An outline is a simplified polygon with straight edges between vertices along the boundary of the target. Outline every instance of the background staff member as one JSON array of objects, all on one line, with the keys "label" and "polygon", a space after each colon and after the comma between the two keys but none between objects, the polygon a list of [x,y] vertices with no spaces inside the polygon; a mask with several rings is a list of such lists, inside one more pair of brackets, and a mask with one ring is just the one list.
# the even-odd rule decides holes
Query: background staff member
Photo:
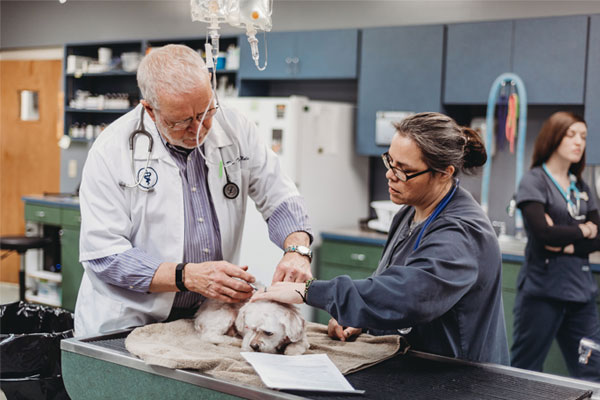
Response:
[{"label": "background staff member", "polygon": [[525,255],[525,262],[518,277],[517,294],[514,310],[514,343],[512,347],[512,366],[540,371],[553,341],[556,336],[571,376],[600,382],[600,354],[593,352],[587,365],[578,363],[578,347],[581,337],[587,337],[600,342],[600,326],[596,304],[597,286],[589,266],[589,253],[600,249],[598,234],[599,215],[593,192],[581,178],[585,163],[585,155],[587,128],[583,119],[569,112],[556,112],[544,123],[534,145],[532,168],[522,177],[517,194],[517,205],[522,211],[528,239]]},{"label": "background staff member", "polygon": [[[86,335],[192,315],[203,296],[236,303],[251,296],[254,277],[247,272],[248,266],[237,266],[246,205],[248,195],[254,200],[268,223],[271,240],[281,247],[310,245],[310,228],[303,201],[291,180],[282,173],[277,156],[260,141],[253,124],[232,110],[224,109],[217,112],[206,67],[198,53],[185,46],[169,45],[155,50],[144,58],[137,72],[138,83],[144,99],[139,106],[110,125],[94,143],[85,165],[80,193],[82,222],[81,227],[80,258],[85,270],[76,306],[75,325],[77,335]],[[276,268],[273,280],[304,281],[311,277],[309,257],[288,251]],[[132,152],[129,147],[130,134],[141,127],[140,114],[154,144],[151,154],[143,136]],[[233,196],[223,188],[232,181],[238,186],[239,195]]]},{"label": "background staff member", "polygon": [[409,205],[400,210],[393,220],[383,254],[376,272],[369,279],[353,280],[347,276],[340,276],[328,281],[311,281],[307,284],[295,283],[280,283],[254,295],[253,300],[270,299],[288,303],[301,303],[304,299],[307,304],[326,310],[334,317],[329,324],[329,335],[344,340],[368,328],[369,333],[388,334],[412,327],[406,336],[413,349],[470,360],[508,364],[508,353],[501,297],[501,255],[496,236],[487,217],[469,193],[458,186],[455,176],[460,170],[467,171],[484,164],[487,156],[479,135],[468,128],[461,128],[449,117],[436,113],[422,113],[408,117],[395,126],[397,130],[388,152],[384,154],[390,197],[394,203]]}]

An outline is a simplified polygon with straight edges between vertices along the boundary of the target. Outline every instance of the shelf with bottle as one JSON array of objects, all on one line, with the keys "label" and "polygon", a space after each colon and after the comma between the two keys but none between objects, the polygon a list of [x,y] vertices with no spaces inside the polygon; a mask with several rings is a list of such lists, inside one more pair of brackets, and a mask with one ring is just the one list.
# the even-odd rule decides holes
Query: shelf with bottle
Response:
[{"label": "shelf with bottle", "polygon": [[[225,49],[218,52],[218,57],[215,64],[216,69],[218,73],[236,74],[239,68],[240,52],[238,44],[240,36],[222,36],[219,40],[220,49]],[[146,54],[150,52],[152,48],[164,46],[170,44],[182,44],[194,49],[205,59],[205,48],[206,38],[184,38],[182,39],[170,39],[166,40],[162,39],[148,40],[146,44]]]},{"label": "shelf with bottle", "polygon": [[65,74],[67,77],[100,76],[134,75],[142,58],[142,41],[135,41],[133,42],[88,43],[84,44],[70,44],[65,47]]}]

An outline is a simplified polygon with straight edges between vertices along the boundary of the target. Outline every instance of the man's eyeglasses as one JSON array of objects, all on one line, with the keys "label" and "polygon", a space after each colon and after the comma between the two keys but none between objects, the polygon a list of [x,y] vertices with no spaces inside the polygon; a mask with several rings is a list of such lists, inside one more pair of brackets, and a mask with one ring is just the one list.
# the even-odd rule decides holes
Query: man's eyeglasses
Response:
[{"label": "man's eyeglasses", "polygon": [[[165,119],[165,123],[169,129],[176,130],[186,130],[191,124],[194,118],[190,117],[184,120],[171,123]],[[199,123],[202,119],[206,120],[212,118],[216,113],[219,107],[217,104],[215,107],[211,108],[204,113],[197,114],[195,118]]]},{"label": "man's eyeglasses", "polygon": [[386,152],[381,155],[383,163],[387,170],[391,170],[393,173],[400,181],[405,182],[420,175],[430,172],[434,171],[434,169],[429,168],[423,171],[418,172],[410,175],[406,174],[402,169],[392,166],[393,162],[388,152]]}]

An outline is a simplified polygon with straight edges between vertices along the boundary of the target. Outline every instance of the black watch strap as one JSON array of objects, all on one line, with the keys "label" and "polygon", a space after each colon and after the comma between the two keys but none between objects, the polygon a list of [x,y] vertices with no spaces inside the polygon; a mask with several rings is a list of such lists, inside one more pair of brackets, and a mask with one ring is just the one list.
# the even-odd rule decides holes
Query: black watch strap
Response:
[{"label": "black watch strap", "polygon": [[181,263],[177,265],[175,273],[175,283],[178,289],[183,292],[188,291],[184,284],[184,269],[187,264],[188,263]]}]

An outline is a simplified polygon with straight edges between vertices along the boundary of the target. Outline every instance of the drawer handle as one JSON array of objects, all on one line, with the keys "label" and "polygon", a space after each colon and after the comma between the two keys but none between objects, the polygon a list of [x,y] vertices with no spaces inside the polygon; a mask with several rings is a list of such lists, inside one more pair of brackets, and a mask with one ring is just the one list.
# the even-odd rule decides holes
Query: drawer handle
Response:
[{"label": "drawer handle", "polygon": [[351,259],[357,261],[364,261],[366,257],[364,254],[354,253],[353,252],[350,256]]},{"label": "drawer handle", "polygon": [[42,218],[46,216],[44,215],[46,215],[44,211],[36,211],[35,215],[38,217]]}]

